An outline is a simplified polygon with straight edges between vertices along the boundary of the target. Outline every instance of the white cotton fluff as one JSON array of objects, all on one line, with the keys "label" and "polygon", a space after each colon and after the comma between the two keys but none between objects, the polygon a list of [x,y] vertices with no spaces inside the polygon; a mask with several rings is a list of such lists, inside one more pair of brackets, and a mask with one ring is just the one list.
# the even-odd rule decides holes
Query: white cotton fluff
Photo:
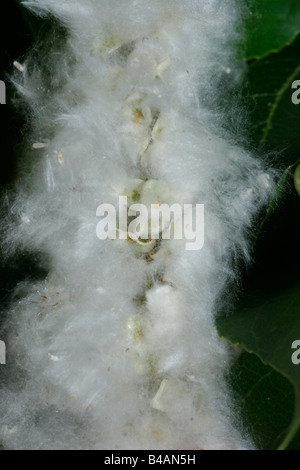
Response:
[{"label": "white cotton fluff", "polygon": [[[5,326],[8,374],[1,386],[0,441],[6,449],[248,449],[254,445],[231,424],[236,417],[224,379],[233,358],[226,341],[219,339],[214,324],[216,309],[225,290],[235,278],[236,260],[249,260],[249,235],[254,218],[266,203],[273,183],[262,164],[224,135],[221,124],[227,115],[212,110],[207,103],[217,100],[216,78],[230,65],[232,50],[230,45],[237,32],[237,2],[221,0],[35,0],[24,3],[39,15],[53,15],[67,27],[68,39],[52,52],[47,49],[35,64],[30,57],[16,73],[15,84],[33,112],[33,132],[26,138],[30,146],[10,209],[2,250],[10,254],[17,250],[40,252],[47,261],[49,273],[44,281],[20,284],[16,294],[21,298],[10,306]],[[128,196],[128,204],[137,200],[147,206],[152,203],[205,204],[204,248],[192,251],[185,250],[185,240],[166,240],[146,246],[132,240],[100,240],[96,235],[96,208],[103,203],[109,203],[118,208],[119,196]]]}]

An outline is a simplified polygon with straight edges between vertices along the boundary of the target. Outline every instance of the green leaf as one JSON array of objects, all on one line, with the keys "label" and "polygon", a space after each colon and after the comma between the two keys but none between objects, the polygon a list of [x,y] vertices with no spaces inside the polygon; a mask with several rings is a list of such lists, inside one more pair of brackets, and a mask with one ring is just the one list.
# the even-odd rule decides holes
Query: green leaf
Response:
[{"label": "green leaf", "polygon": [[248,70],[246,96],[248,106],[252,107],[250,118],[252,125],[251,130],[253,139],[257,147],[261,151],[277,151],[280,159],[286,167],[292,164],[300,158],[300,105],[296,105],[292,103],[292,95],[295,90],[291,89],[293,81],[300,77],[300,35],[291,46],[284,48],[281,52],[272,54],[261,60],[253,62],[248,66]]},{"label": "green leaf", "polygon": [[259,449],[268,450],[276,449],[279,445],[288,429],[293,416],[294,400],[294,392],[292,384],[287,379],[277,372],[271,367],[262,363],[256,355],[244,352],[240,355],[231,368],[228,378],[228,382],[233,394],[234,403],[239,411],[236,426],[241,428],[241,432],[245,432],[250,435],[254,444]]},{"label": "green leaf", "polygon": [[246,0],[246,5],[248,8],[248,13],[244,21],[246,33],[246,43],[244,49],[244,54],[243,59],[261,58],[267,55],[271,52],[279,51],[286,45],[292,42],[300,30],[300,7],[299,0]]},{"label": "green leaf", "polygon": [[251,296],[245,297],[243,303],[233,315],[218,317],[217,326],[220,336],[225,337],[230,340],[233,344],[241,346],[250,353],[255,352],[261,360],[289,379],[294,386],[295,392],[295,407],[293,420],[280,448],[286,448],[292,440],[300,427],[300,365],[295,365],[292,361],[292,343],[296,340],[300,340],[300,282],[296,282],[290,287],[278,292],[271,289],[270,291],[262,290],[252,292]]},{"label": "green leaf", "polygon": [[[288,186],[289,181],[293,175],[294,175],[294,182],[296,189],[300,196],[300,158],[297,162],[287,168],[282,174],[277,183],[275,188],[270,197],[268,206],[266,210],[266,214],[260,225],[257,236],[255,241],[255,243],[264,229],[271,216],[275,214],[278,208],[283,201],[286,195],[286,191]],[[294,171],[297,166],[297,168],[294,174]]]}]

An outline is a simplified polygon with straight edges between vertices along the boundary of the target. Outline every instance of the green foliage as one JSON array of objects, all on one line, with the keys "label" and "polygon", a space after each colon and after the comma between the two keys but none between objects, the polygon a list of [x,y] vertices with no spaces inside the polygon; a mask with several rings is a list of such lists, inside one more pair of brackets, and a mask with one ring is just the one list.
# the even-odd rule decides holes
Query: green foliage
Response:
[{"label": "green foliage", "polygon": [[282,152],[285,166],[293,164],[299,157],[300,139],[300,108],[296,105],[292,103],[292,94],[295,90],[291,88],[293,81],[300,77],[300,37],[297,37],[293,44],[288,46],[278,53],[273,53],[262,59],[251,63],[248,67],[248,86],[247,90],[249,105],[253,108],[252,117],[252,136],[257,146],[261,150],[268,151],[273,150]]},{"label": "green foliage", "polygon": [[219,334],[245,350],[230,371],[229,382],[239,407],[244,428],[250,433],[256,446],[261,449],[300,449],[300,366],[292,363],[292,343],[300,338],[300,261],[299,248],[300,226],[300,200],[295,189],[299,190],[300,134],[300,107],[292,103],[292,83],[300,77],[300,2],[292,0],[249,0],[248,5],[250,13],[245,22],[247,34],[244,57],[252,60],[247,62],[247,82],[243,92],[250,115],[250,134],[257,152],[262,155],[267,154],[276,167],[281,169],[281,175],[259,228],[253,247],[253,255],[256,262],[244,278],[244,288],[234,312],[220,312],[216,322]]},{"label": "green foliage", "polygon": [[300,160],[299,160],[288,167],[282,174],[278,181],[274,191],[271,195],[269,201],[265,216],[262,221],[256,238],[256,242],[258,240],[260,235],[265,229],[267,224],[272,216],[276,214],[278,208],[282,203],[285,198],[288,185],[291,181],[291,177],[294,177],[294,182],[295,188],[300,196],[300,185],[299,180]]},{"label": "green foliage", "polygon": [[[256,353],[264,363],[269,365],[291,381],[295,388],[295,394],[298,400],[300,396],[300,373],[297,365],[293,364],[291,357],[294,350],[290,348],[294,340],[300,338],[300,317],[299,313],[300,299],[300,281],[291,287],[278,292],[272,290],[268,293],[263,290],[253,292],[251,296],[245,298],[243,304],[233,316],[218,319],[218,326],[219,334],[226,334],[226,338],[233,343],[241,346],[250,353]],[[296,410],[293,423],[286,437],[286,443],[289,443],[300,424],[300,407],[296,406]],[[275,384],[271,395],[278,395]],[[272,437],[264,436],[267,442]],[[288,423],[282,419],[285,428]],[[263,400],[263,404],[268,405],[267,400]],[[267,417],[265,425],[271,417]],[[258,425],[252,421],[252,426]],[[248,380],[252,380],[251,373]],[[278,400],[282,399],[280,393]],[[258,418],[262,420],[262,414]],[[254,436],[259,439],[260,435]],[[253,400],[253,396],[249,397]]]},{"label": "green foliage", "polygon": [[280,50],[286,45],[292,42],[297,35],[300,29],[300,9],[298,0],[245,0],[248,11],[244,21],[244,25],[247,31],[246,42],[243,46],[243,53],[242,58],[249,59],[264,57],[271,52],[275,52]]},{"label": "green foliage", "polygon": [[288,428],[293,415],[294,392],[291,383],[284,377],[270,366],[263,364],[255,354],[250,354],[243,352],[231,369],[228,379],[229,384],[233,391],[233,395],[235,400],[235,404],[239,407],[242,420],[247,424],[247,433],[251,435],[255,446],[261,449],[272,450],[277,448]]}]

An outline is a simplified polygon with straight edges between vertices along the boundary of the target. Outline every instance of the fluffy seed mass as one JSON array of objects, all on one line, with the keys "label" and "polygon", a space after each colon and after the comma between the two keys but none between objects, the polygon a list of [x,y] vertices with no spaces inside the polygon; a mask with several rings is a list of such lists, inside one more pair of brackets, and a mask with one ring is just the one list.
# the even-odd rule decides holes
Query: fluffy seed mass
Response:
[{"label": "fluffy seed mass", "polygon": [[[272,186],[272,178],[260,162],[226,135],[221,125],[230,110],[216,110],[217,84],[222,73],[229,74],[238,22],[238,2],[213,0],[35,0],[23,3],[38,15],[55,17],[66,31],[57,45],[45,44],[40,53],[31,53],[16,71],[13,79],[20,94],[31,109],[33,131],[25,138],[26,153],[14,194],[9,196],[9,211],[2,243],[3,251],[9,255],[19,250],[40,253],[47,263],[48,276],[42,281],[20,283],[15,294],[19,299],[11,303],[4,328],[7,347],[7,373],[0,390],[0,440],[7,449],[251,449],[253,443],[232,425],[235,414],[224,379],[234,354],[225,342],[218,337],[214,323],[216,308],[225,290],[236,277],[236,260],[249,260],[249,234],[255,217],[266,203]],[[104,203],[118,207],[120,196],[126,196],[129,204],[205,204],[204,247],[190,252],[185,249],[185,240],[98,239],[96,208]]]}]

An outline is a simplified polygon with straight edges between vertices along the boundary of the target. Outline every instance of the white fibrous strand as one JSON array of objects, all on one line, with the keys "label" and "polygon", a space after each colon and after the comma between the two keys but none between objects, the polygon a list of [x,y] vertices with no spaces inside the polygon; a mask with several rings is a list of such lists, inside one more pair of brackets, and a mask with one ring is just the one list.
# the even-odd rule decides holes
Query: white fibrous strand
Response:
[{"label": "white fibrous strand", "polygon": [[[50,271],[44,280],[19,283],[15,294],[18,300],[11,303],[4,328],[7,348],[7,377],[1,387],[0,441],[6,449],[253,449],[252,440],[237,427],[238,417],[224,379],[235,354],[225,340],[219,338],[215,326],[216,306],[222,304],[222,296],[238,280],[237,261],[248,262],[253,222],[266,203],[273,184],[271,172],[226,134],[222,124],[231,110],[216,106],[218,77],[223,73],[230,77],[238,22],[237,3],[233,1],[209,0],[37,0],[24,2],[35,14],[56,19],[67,32],[52,50],[47,42],[44,53],[34,54],[15,64],[14,83],[32,114],[32,133],[26,136],[26,155],[9,209],[10,214],[2,244],[4,253],[25,252],[40,253]],[[146,239],[128,235],[127,226],[117,226],[117,238],[101,240],[96,235],[98,205],[113,204],[118,214],[120,195],[127,204],[129,224],[131,204],[204,205],[204,246],[200,249],[187,251],[184,239],[163,239],[163,226],[158,223],[153,231],[159,236]]]}]

